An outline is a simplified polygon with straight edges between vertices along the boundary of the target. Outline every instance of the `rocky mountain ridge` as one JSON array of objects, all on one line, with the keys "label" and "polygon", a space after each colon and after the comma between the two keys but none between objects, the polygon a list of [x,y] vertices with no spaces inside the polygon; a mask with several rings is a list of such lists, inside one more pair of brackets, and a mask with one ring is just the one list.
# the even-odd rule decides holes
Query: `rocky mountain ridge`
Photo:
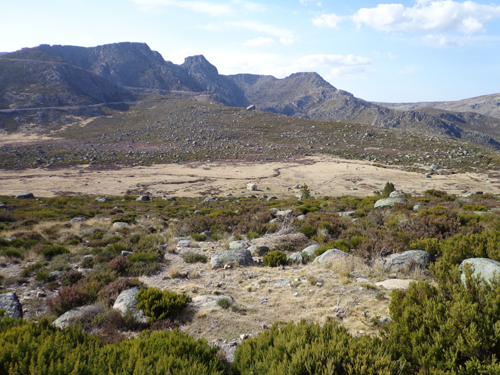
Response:
[{"label": "rocky mountain ridge", "polygon": [[[398,128],[432,137],[461,139],[500,149],[499,137],[500,117],[500,94],[453,102],[400,104],[372,103],[355,97],[350,93],[336,88],[314,72],[296,73],[282,79],[266,75],[242,74],[225,76],[220,74],[215,66],[209,63],[203,55],[187,57],[182,65],[177,65],[165,60],[158,52],[151,50],[147,44],[125,42],[87,48],[78,46],[42,45],[6,54],[0,58],[0,109],[57,107],[131,101],[138,95],[152,91],[158,94],[177,92],[187,95],[194,93],[203,93],[205,99],[226,105],[244,107],[252,103],[260,110],[302,118],[329,120],[355,123],[370,126]],[[29,72],[23,75],[21,71]]]}]

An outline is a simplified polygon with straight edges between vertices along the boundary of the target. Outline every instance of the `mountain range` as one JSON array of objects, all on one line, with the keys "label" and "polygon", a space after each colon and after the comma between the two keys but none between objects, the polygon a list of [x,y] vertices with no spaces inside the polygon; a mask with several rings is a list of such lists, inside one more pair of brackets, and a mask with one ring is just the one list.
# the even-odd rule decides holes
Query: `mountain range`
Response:
[{"label": "mountain range", "polygon": [[[22,110],[64,109],[101,104],[132,103],[137,100],[145,93],[167,94],[172,93],[199,93],[222,105],[245,107],[253,103],[260,110],[296,117],[356,123],[371,126],[398,128],[425,136],[465,140],[500,149],[500,93],[454,102],[403,103],[375,103],[356,98],[349,92],[337,89],[316,73],[295,73],[281,80],[267,75],[242,74],[223,75],[201,55],[188,57],[179,65],[164,60],[159,53],[150,49],[147,44],[125,42],[87,48],[77,46],[45,45],[0,55],[0,128],[6,129],[6,116],[15,116],[22,122]],[[95,110],[86,114],[96,115]]]}]

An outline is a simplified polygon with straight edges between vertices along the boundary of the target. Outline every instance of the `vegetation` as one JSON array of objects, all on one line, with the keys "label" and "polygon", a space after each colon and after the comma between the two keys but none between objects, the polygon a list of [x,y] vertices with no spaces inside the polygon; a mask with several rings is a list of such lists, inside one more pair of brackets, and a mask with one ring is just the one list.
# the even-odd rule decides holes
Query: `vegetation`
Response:
[{"label": "vegetation", "polygon": [[281,265],[286,265],[287,259],[286,254],[280,251],[273,251],[263,256],[263,263],[265,266],[272,267],[277,267]]},{"label": "vegetation", "polygon": [[191,301],[190,297],[186,295],[178,294],[174,292],[167,291],[163,291],[153,288],[146,289],[145,288],[140,290],[137,296],[137,307],[142,310],[149,317],[151,321],[160,320],[170,318],[175,318],[180,311],[185,307],[187,303]]}]

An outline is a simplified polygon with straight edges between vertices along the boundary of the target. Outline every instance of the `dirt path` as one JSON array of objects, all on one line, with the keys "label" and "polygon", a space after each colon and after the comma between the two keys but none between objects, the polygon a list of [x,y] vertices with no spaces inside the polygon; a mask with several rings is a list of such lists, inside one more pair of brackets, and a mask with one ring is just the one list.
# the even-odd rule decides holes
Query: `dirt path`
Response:
[{"label": "dirt path", "polygon": [[155,196],[168,195],[185,196],[220,195],[229,192],[234,196],[249,195],[245,188],[248,182],[257,183],[258,191],[253,193],[257,196],[272,195],[279,197],[298,195],[298,189],[288,189],[297,184],[307,184],[313,194],[335,196],[343,195],[364,196],[371,195],[374,190],[382,189],[387,181],[393,182],[397,188],[412,194],[420,194],[429,189],[438,189],[457,194],[466,191],[479,191],[500,194],[500,177],[490,177],[491,183],[486,182],[488,178],[487,173],[471,173],[426,177],[419,173],[406,172],[396,169],[373,167],[369,162],[348,160],[321,156],[316,156],[284,162],[255,162],[227,161],[207,163],[193,162],[194,163],[157,165],[149,167],[136,167],[102,171],[91,169],[86,165],[56,170],[34,169],[19,171],[8,171],[0,170],[0,195],[13,195],[23,192],[31,192],[37,196],[49,197],[61,194],[94,195],[123,195],[129,191],[154,194]]}]

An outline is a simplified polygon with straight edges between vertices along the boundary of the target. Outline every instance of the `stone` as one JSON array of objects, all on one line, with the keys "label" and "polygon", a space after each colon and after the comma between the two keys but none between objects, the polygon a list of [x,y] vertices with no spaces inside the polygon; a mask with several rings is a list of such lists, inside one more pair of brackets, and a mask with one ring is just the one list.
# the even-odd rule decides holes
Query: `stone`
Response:
[{"label": "stone", "polygon": [[18,199],[34,199],[34,197],[33,193],[28,192],[17,194],[15,198]]},{"label": "stone", "polygon": [[121,250],[121,255],[124,256],[132,255],[135,254],[131,251],[129,251],[123,250],[122,252]]},{"label": "stone", "polygon": [[280,287],[286,287],[292,284],[291,280],[287,279],[281,279],[275,283],[275,286]]},{"label": "stone", "polygon": [[139,287],[133,287],[122,292],[118,297],[113,305],[113,309],[118,310],[123,317],[129,309],[136,321],[143,324],[149,322],[147,317],[142,310],[137,309],[137,303],[136,296],[140,289]]},{"label": "stone", "polygon": [[338,215],[342,217],[353,216],[355,213],[355,211],[346,211],[344,212],[337,212]]},{"label": "stone", "polygon": [[191,245],[191,240],[180,240],[179,242],[178,240],[177,247],[190,247]]},{"label": "stone", "polygon": [[83,222],[87,220],[87,218],[83,217],[75,217],[70,220],[70,223],[79,223]]},{"label": "stone", "polygon": [[401,190],[395,190],[391,192],[389,196],[391,198],[401,198],[403,197],[405,193]]},{"label": "stone", "polygon": [[321,246],[317,244],[312,244],[314,245],[307,246],[304,250],[303,248],[302,252],[301,252],[303,256],[307,256],[310,257],[314,256],[315,251]]},{"label": "stone", "polygon": [[219,198],[215,197],[208,197],[204,199],[203,202],[204,203],[219,202],[220,200]]},{"label": "stone", "polygon": [[51,271],[49,275],[47,280],[50,282],[56,281],[61,276],[63,272],[61,271]]},{"label": "stone", "polygon": [[231,296],[227,295],[201,295],[192,298],[192,301],[188,305],[189,307],[199,309],[215,309],[222,308],[218,304],[219,300],[226,298],[233,304],[234,300]]},{"label": "stone", "polygon": [[212,256],[210,261],[212,269],[217,269],[227,264],[238,266],[249,266],[254,265],[254,261],[251,254],[249,250],[245,249],[237,249],[235,250],[225,250],[215,254]]},{"label": "stone", "polygon": [[301,254],[302,253],[297,252],[296,253],[292,253],[289,258],[289,262],[291,263],[298,264],[302,264],[303,262],[303,258]]},{"label": "stone", "polygon": [[392,207],[394,204],[399,203],[408,203],[408,200],[404,198],[382,198],[384,199],[377,200],[374,205],[374,208],[381,208]]},{"label": "stone", "polygon": [[279,199],[275,196],[271,196],[267,198],[267,201],[276,200],[277,200]]},{"label": "stone", "polygon": [[387,280],[375,283],[376,286],[383,287],[388,290],[397,289],[404,290],[408,289],[411,282],[415,282],[415,280],[409,279],[387,279]]},{"label": "stone", "polygon": [[251,194],[246,196],[248,198],[256,198],[256,196]]},{"label": "stone", "polygon": [[300,215],[296,217],[297,220],[302,221],[306,219],[308,217],[305,215]]},{"label": "stone", "polygon": [[248,242],[243,240],[239,240],[237,241],[233,241],[229,243],[229,249],[233,250],[238,249],[246,249],[250,246]]},{"label": "stone", "polygon": [[146,195],[141,195],[143,196],[139,196],[136,200],[137,201],[150,201],[151,199],[150,197]]},{"label": "stone", "polygon": [[253,105],[249,105],[246,109],[248,111],[254,111],[256,108],[256,106],[252,104]]},{"label": "stone", "polygon": [[113,227],[116,228],[121,228],[128,227],[129,225],[128,223],[124,222],[115,222],[114,224],[113,222]]},{"label": "stone", "polygon": [[279,218],[283,218],[289,215],[292,215],[293,213],[293,212],[290,208],[289,210],[285,210],[277,211],[275,214],[275,216]]},{"label": "stone", "polygon": [[13,318],[23,318],[23,313],[21,304],[15,292],[4,293],[0,294],[0,310],[5,310],[6,316]]},{"label": "stone", "polygon": [[435,261],[434,257],[426,251],[422,250],[410,250],[391,255],[377,262],[383,267],[386,272],[407,272],[418,268],[422,269],[426,269],[430,263]]},{"label": "stone", "polygon": [[347,258],[352,256],[348,254],[341,250],[337,249],[330,249],[325,251],[322,255],[318,256],[313,262],[313,264],[323,264],[332,263],[338,260]]},{"label": "stone", "polygon": [[248,248],[253,257],[262,256],[266,255],[269,251],[269,249],[267,246],[263,245],[253,245]]},{"label": "stone", "polygon": [[171,196],[164,196],[163,195],[162,200],[171,201],[176,201],[176,198]]},{"label": "stone", "polygon": [[62,329],[66,328],[71,324],[71,320],[73,320],[84,317],[89,318],[105,311],[104,306],[100,305],[88,305],[74,308],[68,311],[57,318],[52,324],[57,327]]},{"label": "stone", "polygon": [[99,197],[95,199],[97,200],[95,201],[102,203],[106,202],[111,201],[111,199],[104,197]]},{"label": "stone", "polygon": [[473,270],[472,277],[479,277],[483,278],[485,282],[490,283],[496,275],[497,278],[500,277],[500,262],[492,259],[486,258],[470,258],[465,260],[460,264],[459,269],[461,273],[461,280],[465,285],[466,279],[466,275],[464,271],[466,266],[467,265],[471,266]]},{"label": "stone", "polygon": [[421,210],[423,206],[419,204],[413,206],[413,211],[417,212]]}]

